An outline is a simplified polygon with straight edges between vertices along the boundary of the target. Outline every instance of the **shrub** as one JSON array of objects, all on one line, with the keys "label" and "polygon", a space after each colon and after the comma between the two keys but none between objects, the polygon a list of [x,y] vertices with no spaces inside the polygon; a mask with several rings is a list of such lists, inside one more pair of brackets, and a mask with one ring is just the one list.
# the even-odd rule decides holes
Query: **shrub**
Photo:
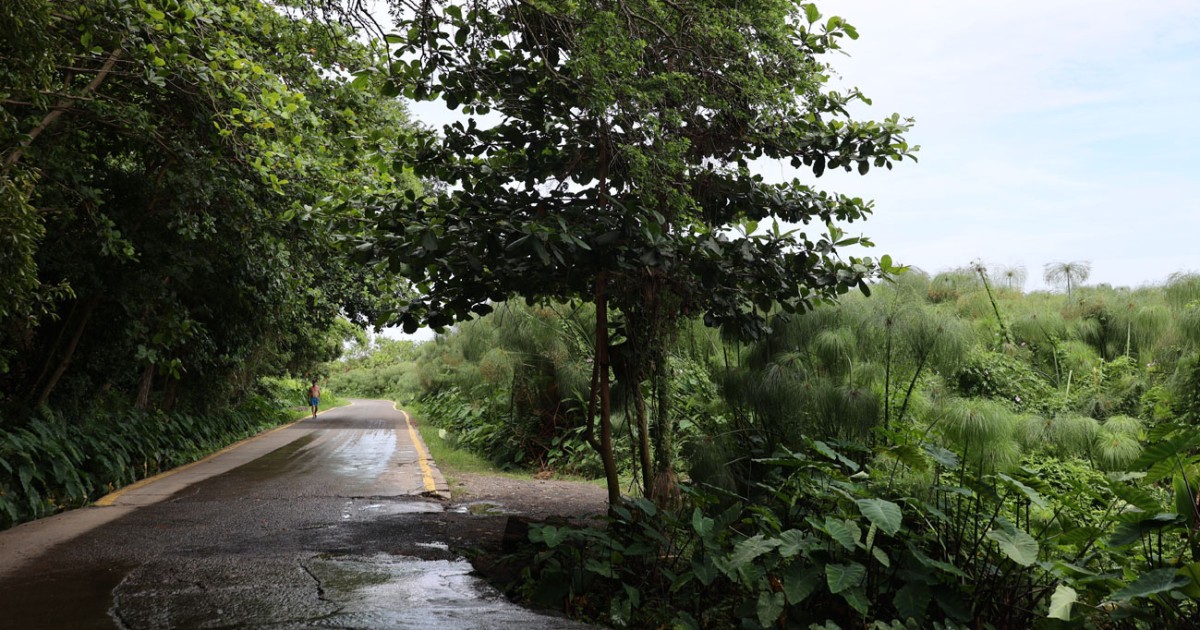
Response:
[{"label": "shrub", "polygon": [[195,460],[224,446],[287,420],[274,403],[255,397],[238,409],[205,414],[126,411],[102,413],[77,423],[48,410],[19,427],[0,429],[0,529],[84,505],[124,485]]}]

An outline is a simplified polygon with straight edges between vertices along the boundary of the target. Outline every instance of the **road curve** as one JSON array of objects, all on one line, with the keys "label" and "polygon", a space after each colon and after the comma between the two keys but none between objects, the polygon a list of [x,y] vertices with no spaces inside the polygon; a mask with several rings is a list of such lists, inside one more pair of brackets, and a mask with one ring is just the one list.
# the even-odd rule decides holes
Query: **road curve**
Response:
[{"label": "road curve", "polygon": [[258,436],[196,463],[111,494],[92,507],[76,510],[0,533],[0,628],[113,628],[134,630],[165,628],[519,628],[523,630],[585,627],[559,618],[542,616],[512,605],[470,576],[470,565],[452,554],[440,536],[436,521],[443,511],[446,486],[407,415],[386,401],[360,401]]}]

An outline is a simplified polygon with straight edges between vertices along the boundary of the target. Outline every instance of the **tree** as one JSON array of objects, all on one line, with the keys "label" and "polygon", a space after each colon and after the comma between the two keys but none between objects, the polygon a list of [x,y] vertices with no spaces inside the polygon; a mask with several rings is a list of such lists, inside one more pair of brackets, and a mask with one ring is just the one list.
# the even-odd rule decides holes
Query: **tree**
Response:
[{"label": "tree", "polygon": [[[797,181],[771,185],[750,170],[756,160],[782,160],[820,175],[829,167],[860,171],[890,166],[913,152],[902,138],[910,123],[894,115],[881,122],[850,121],[847,108],[866,98],[856,89],[838,92],[825,85],[830,69],[820,58],[857,32],[837,16],[823,20],[812,4],[755,2],[733,5],[707,0],[682,4],[658,0],[529,3],[491,0],[466,4],[422,3],[402,25],[401,48],[393,65],[399,87],[417,99],[440,98],[451,110],[461,107],[468,120],[443,127],[443,138],[424,137],[413,163],[417,175],[443,184],[435,195],[409,197],[416,211],[381,211],[373,251],[378,259],[412,280],[422,292],[393,315],[409,331],[424,323],[438,328],[492,309],[488,302],[513,298],[593,301],[596,305],[595,352],[591,405],[599,408],[600,439],[590,438],[605,462],[611,503],[620,499],[612,454],[609,393],[612,376],[645,384],[656,424],[641,430],[655,442],[655,477],[670,482],[671,426],[665,346],[682,317],[702,314],[707,323],[744,338],[769,331],[772,316],[800,312],[857,286],[866,291],[871,275],[890,268],[890,259],[840,258],[837,248],[870,241],[846,235],[836,224],[865,218],[872,206],[861,199],[823,192]],[[817,223],[825,234],[782,227]]]},{"label": "tree", "polygon": [[[153,393],[165,407],[190,390],[195,399],[236,398],[264,372],[277,372],[328,359],[325,333],[343,310],[361,322],[394,287],[378,282],[383,276],[347,264],[340,231],[352,229],[360,200],[416,185],[411,175],[392,174],[391,164],[408,132],[404,108],[370,88],[378,76],[376,51],[355,41],[351,30],[290,17],[265,3],[228,0],[152,3],[121,0],[21,0],[0,6],[0,24],[13,27],[17,44],[3,46],[5,88],[0,116],[0,168],[4,177],[2,227],[16,227],[4,237],[20,246],[0,255],[0,270],[18,280],[0,298],[0,402],[42,404],[57,396],[77,400],[103,390],[147,407]],[[361,71],[362,78],[349,78],[343,70]]]},{"label": "tree", "polygon": [[1072,295],[1072,289],[1088,279],[1091,268],[1091,261],[1073,261],[1071,262],[1059,262],[1047,263],[1044,267],[1044,278],[1047,283],[1060,287],[1065,286],[1069,300]]}]

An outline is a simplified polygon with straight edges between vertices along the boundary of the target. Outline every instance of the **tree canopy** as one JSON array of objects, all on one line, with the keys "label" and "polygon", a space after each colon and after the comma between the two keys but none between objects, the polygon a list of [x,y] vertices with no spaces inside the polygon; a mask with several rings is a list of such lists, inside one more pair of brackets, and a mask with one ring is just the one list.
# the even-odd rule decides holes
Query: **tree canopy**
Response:
[{"label": "tree canopy", "polygon": [[67,400],[97,390],[134,398],[144,408],[152,393],[169,407],[178,391],[202,399],[241,392],[262,372],[306,369],[329,356],[324,333],[341,313],[363,321],[394,292],[390,280],[346,264],[340,241],[354,224],[357,201],[416,186],[414,178],[391,168],[410,128],[402,106],[365,87],[379,61],[376,50],[359,42],[348,28],[306,20],[265,3],[224,0],[167,0],[163,2],[18,0],[0,8],[0,29],[14,35],[0,44],[0,144],[4,238],[0,271],[6,279],[0,302],[0,392],[5,403],[41,403],[69,382]]},{"label": "tree canopy", "polygon": [[866,173],[913,155],[903,136],[910,123],[896,115],[875,123],[851,120],[848,108],[867,99],[857,89],[835,90],[827,82],[832,70],[822,57],[858,33],[840,17],[823,18],[814,5],[774,1],[677,3],[658,0],[529,3],[491,0],[480,3],[422,3],[403,24],[393,68],[397,87],[415,99],[440,99],[451,109],[461,109],[465,120],[444,126],[441,137],[425,137],[413,157],[414,173],[440,185],[433,194],[409,196],[413,211],[381,211],[374,250],[378,258],[415,283],[421,293],[398,310],[394,318],[409,331],[424,323],[438,328],[491,310],[489,303],[511,298],[595,301],[597,307],[597,383],[602,407],[609,365],[607,303],[615,307],[614,331],[626,340],[633,383],[662,370],[661,349],[675,321],[693,314],[740,337],[757,337],[768,329],[770,315],[802,311],[857,286],[868,291],[867,280],[891,261],[839,256],[838,248],[870,241],[846,235],[839,225],[866,217],[872,206],[861,199],[823,191],[800,181],[770,183],[754,171],[758,160],[775,160],[809,168],[816,177],[832,167]]}]

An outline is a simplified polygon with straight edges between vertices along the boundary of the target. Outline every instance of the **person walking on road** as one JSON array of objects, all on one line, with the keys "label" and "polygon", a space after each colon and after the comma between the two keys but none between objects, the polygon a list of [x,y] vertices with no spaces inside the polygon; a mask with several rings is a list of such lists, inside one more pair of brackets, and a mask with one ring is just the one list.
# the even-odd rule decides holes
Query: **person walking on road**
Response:
[{"label": "person walking on road", "polygon": [[312,412],[312,416],[315,418],[318,412],[320,394],[321,390],[316,379],[314,379],[310,388],[308,388],[309,402]]}]

